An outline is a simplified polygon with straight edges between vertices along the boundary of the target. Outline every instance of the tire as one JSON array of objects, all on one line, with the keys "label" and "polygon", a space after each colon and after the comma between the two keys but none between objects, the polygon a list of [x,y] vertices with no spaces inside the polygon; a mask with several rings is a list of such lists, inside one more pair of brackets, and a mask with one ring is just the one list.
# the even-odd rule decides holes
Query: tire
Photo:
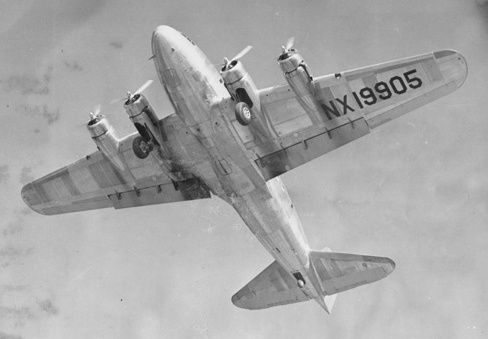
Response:
[{"label": "tire", "polygon": [[235,108],[235,113],[237,121],[242,125],[246,126],[247,125],[251,122],[252,118],[252,114],[250,109],[248,105],[247,104],[243,102],[238,102]]}]

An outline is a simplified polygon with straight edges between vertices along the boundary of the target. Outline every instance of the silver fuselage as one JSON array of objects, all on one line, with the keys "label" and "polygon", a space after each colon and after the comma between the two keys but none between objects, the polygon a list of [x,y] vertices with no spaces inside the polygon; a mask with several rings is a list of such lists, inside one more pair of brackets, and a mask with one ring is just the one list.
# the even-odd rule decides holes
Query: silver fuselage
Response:
[{"label": "silver fuselage", "polygon": [[[300,220],[284,185],[278,177],[266,182],[252,161],[247,157],[245,148],[233,129],[230,118],[234,113],[234,104],[223,83],[221,75],[200,49],[190,40],[177,31],[167,26],[159,26],[153,34],[152,47],[156,69],[161,82],[170,98],[178,115],[202,146],[202,152],[208,161],[209,166],[192,165],[190,171],[202,179],[212,192],[232,205],[252,232],[269,252],[288,272],[296,277],[299,272],[306,284],[302,290],[311,297],[317,297],[318,284],[313,274],[309,274],[310,267],[308,254],[310,250]],[[191,159],[187,159],[186,163],[192,163]]]}]

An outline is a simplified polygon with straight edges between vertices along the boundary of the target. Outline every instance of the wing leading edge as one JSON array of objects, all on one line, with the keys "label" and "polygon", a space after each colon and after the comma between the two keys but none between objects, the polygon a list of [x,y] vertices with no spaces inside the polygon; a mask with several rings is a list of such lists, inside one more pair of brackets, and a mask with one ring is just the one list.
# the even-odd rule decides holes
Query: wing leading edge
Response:
[{"label": "wing leading edge", "polygon": [[269,88],[260,91],[261,107],[271,129],[277,137],[279,147],[265,153],[250,143],[245,146],[256,154],[255,161],[266,180],[270,179],[369,133],[374,128],[441,97],[450,93],[462,85],[467,75],[467,65],[463,55],[449,49],[435,52],[315,78],[313,83],[314,97],[317,103],[313,109],[300,105],[300,100],[289,85]]}]

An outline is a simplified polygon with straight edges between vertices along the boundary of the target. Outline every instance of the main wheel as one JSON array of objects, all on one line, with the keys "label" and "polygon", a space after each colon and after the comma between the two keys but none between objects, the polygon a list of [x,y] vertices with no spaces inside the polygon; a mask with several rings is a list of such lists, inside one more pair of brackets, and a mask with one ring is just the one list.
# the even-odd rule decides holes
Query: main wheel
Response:
[{"label": "main wheel", "polygon": [[247,104],[243,102],[238,102],[235,108],[235,113],[237,121],[241,124],[245,126],[249,124],[251,122],[252,116],[251,110]]}]

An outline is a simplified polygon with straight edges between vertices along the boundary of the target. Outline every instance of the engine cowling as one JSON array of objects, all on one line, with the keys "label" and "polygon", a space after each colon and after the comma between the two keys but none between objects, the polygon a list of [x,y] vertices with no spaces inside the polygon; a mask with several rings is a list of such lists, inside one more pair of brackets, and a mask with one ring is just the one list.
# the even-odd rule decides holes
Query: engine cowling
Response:
[{"label": "engine cowling", "polygon": [[174,168],[171,158],[171,153],[167,145],[167,141],[163,132],[162,134],[159,126],[160,122],[154,110],[147,99],[143,94],[137,93],[128,97],[124,104],[124,107],[130,119],[139,133],[141,140],[136,138],[133,145],[133,149],[136,156],[142,159],[146,158],[150,153],[157,160],[164,171],[172,180],[181,180],[182,174]]},{"label": "engine cowling", "polygon": [[300,54],[293,48],[284,48],[283,53],[278,58],[279,65],[288,83],[297,96],[297,99],[303,107],[312,118],[316,116],[317,112],[321,112],[321,108],[316,99],[316,93],[313,81],[313,77],[310,72],[309,68]]},{"label": "engine cowling", "polygon": [[221,73],[225,85],[236,104],[236,119],[243,125],[248,125],[256,137],[264,142],[269,139],[271,134],[265,118],[261,111],[261,104],[259,96],[259,92],[251,77],[239,60],[235,59],[222,66]]},{"label": "engine cowling", "polygon": [[301,94],[305,92],[309,92],[310,88],[313,78],[309,71],[308,67],[305,62],[302,56],[294,49],[290,49],[281,54],[278,59],[278,62],[284,74],[286,79],[292,88],[297,92]]},{"label": "engine cowling", "polygon": [[260,105],[260,101],[257,88],[252,79],[239,60],[232,60],[229,64],[224,66],[221,71],[222,76],[226,87],[234,100],[238,102],[242,102],[246,103],[256,117],[259,113]]},{"label": "engine cowling", "polygon": [[159,120],[155,112],[144,95],[140,94],[135,94],[127,99],[124,104],[124,107],[129,117],[144,141],[149,144],[152,144],[156,146],[162,145],[164,141],[160,132],[159,125]]},{"label": "engine cowling", "polygon": [[99,114],[93,116],[87,124],[87,128],[91,136],[97,147],[109,160],[113,164],[119,169],[122,170],[124,169],[124,164],[119,155],[119,144],[120,142],[116,135],[112,126],[105,117]]}]

